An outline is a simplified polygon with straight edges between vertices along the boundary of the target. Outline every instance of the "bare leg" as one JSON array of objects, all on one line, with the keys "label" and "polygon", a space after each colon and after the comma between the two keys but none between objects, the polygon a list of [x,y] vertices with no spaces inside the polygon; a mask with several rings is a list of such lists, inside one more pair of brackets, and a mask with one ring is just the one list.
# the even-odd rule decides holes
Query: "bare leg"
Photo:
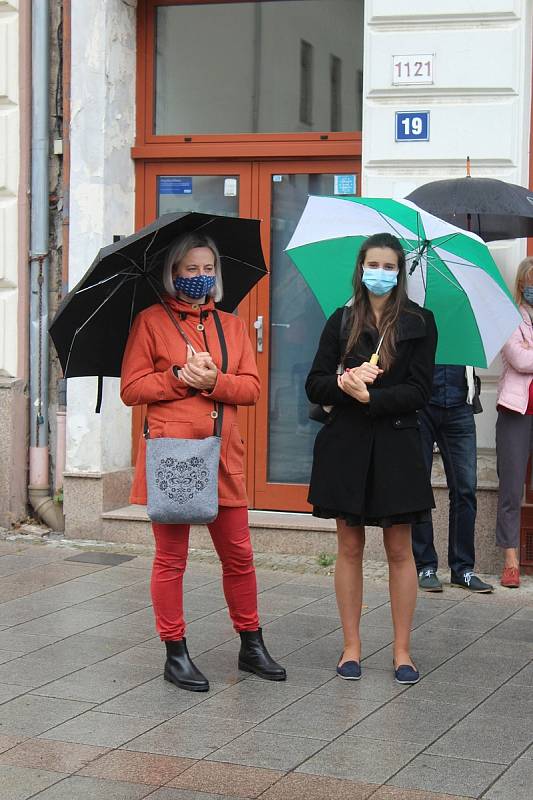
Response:
[{"label": "bare leg", "polygon": [[504,566],[512,568],[519,568],[518,548],[503,548],[504,558]]},{"label": "bare leg", "polygon": [[365,541],[365,532],[364,527],[350,527],[343,520],[337,519],[338,551],[335,572],[335,587],[337,603],[343,631],[344,641],[344,649],[341,663],[352,660],[360,661],[361,655],[361,646],[359,629],[362,604],[363,575],[362,564]]},{"label": "bare leg", "polygon": [[394,647],[393,654],[395,666],[406,665],[414,666],[410,656],[410,636],[417,595],[417,573],[412,551],[411,538],[411,529],[409,525],[396,525],[384,529],[384,541],[389,567],[389,587],[394,634]]}]

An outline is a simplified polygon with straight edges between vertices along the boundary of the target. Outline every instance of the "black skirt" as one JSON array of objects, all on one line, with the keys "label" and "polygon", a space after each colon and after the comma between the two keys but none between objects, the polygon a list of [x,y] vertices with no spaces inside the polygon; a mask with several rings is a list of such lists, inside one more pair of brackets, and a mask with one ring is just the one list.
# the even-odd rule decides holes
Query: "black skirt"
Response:
[{"label": "black skirt", "polygon": [[384,529],[388,528],[394,525],[409,524],[428,523],[432,521],[431,510],[427,510],[403,513],[382,517],[372,517],[357,515],[325,508],[313,506],[313,516],[325,519],[342,519],[349,527],[364,526],[380,527]]}]

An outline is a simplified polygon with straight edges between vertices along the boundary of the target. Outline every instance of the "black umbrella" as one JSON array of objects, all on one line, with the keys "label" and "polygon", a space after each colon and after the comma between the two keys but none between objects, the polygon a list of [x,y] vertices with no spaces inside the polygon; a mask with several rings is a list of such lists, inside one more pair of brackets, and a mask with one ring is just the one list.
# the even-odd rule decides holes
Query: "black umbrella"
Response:
[{"label": "black umbrella", "polygon": [[221,255],[224,298],[216,307],[231,312],[267,271],[261,247],[258,220],[210,215],[195,212],[166,214],[132,235],[102,249],[85,275],[63,300],[50,327],[50,331],[65,377],[88,376],[120,376],[122,358],[132,322],[137,313],[163,298],[162,271],[168,247],[175,238],[185,233],[200,231],[213,239]]},{"label": "black umbrella", "polygon": [[470,230],[478,235],[485,241],[529,237],[533,237],[533,192],[521,186],[490,178],[473,178],[468,176],[464,178],[434,181],[417,188],[406,198],[425,210],[465,230]]}]

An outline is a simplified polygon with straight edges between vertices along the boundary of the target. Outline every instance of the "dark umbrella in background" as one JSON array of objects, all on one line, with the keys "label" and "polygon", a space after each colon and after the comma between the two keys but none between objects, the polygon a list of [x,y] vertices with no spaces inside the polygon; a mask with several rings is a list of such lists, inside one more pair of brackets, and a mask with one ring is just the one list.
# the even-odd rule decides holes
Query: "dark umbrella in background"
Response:
[{"label": "dark umbrella in background", "polygon": [[477,234],[485,241],[489,241],[528,237],[533,237],[533,192],[521,186],[490,178],[472,178],[470,174],[470,159],[467,158],[467,174],[466,178],[433,181],[418,188],[411,193],[406,198],[425,210],[465,230],[469,230]]},{"label": "dark umbrella in background", "polygon": [[138,312],[163,299],[162,271],[168,248],[175,238],[185,233],[200,232],[211,237],[218,247],[221,257],[224,297],[217,307],[232,312],[251,289],[267,272],[261,245],[258,220],[219,216],[193,212],[167,214],[160,217],[153,223],[116,243],[101,249],[84,277],[64,298],[50,327],[50,334],[56,348],[65,377],[88,376],[120,376],[122,359],[131,325]]}]

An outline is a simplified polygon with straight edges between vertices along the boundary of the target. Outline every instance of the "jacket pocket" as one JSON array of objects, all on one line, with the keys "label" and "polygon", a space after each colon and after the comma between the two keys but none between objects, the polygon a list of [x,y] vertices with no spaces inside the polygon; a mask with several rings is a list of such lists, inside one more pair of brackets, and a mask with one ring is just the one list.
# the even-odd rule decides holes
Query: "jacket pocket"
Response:
[{"label": "jacket pocket", "polygon": [[230,429],[225,450],[225,461],[228,474],[242,474],[244,470],[244,445],[240,435],[240,432],[237,424],[232,423]]},{"label": "jacket pocket", "polygon": [[193,423],[188,421],[175,420],[171,420],[162,424],[160,428],[161,432],[152,434],[155,436],[160,436],[168,438],[193,439],[196,438],[194,435]]}]

